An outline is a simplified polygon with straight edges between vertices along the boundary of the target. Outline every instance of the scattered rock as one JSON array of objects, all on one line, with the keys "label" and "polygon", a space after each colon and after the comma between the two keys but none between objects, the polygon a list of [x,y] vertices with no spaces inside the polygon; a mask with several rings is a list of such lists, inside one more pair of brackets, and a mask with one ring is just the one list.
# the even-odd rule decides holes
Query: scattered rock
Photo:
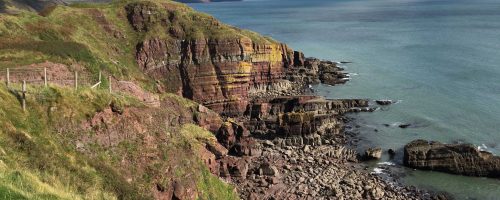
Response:
[{"label": "scattered rock", "polygon": [[228,154],[228,150],[220,144],[216,142],[207,142],[206,144],[206,148],[211,152],[218,158],[220,158]]},{"label": "scattered rock", "polygon": [[123,115],[124,109],[124,108],[122,104],[118,102],[114,101],[113,101],[110,106],[112,111],[115,113],[117,113],[121,115],[122,113]]},{"label": "scattered rock", "polygon": [[198,112],[205,113],[209,112],[208,111],[208,108],[207,108],[204,106],[200,104],[198,106]]},{"label": "scattered rock", "polygon": [[266,139],[263,143],[264,146],[267,147],[273,147],[274,145],[271,141],[267,140]]},{"label": "scattered rock", "polygon": [[274,176],[279,177],[279,170],[275,167],[277,166],[272,166],[271,164],[267,163],[263,163],[260,167],[260,174],[263,175],[270,176]]},{"label": "scattered rock", "polygon": [[379,199],[383,198],[385,193],[384,194],[384,190],[378,187],[372,189],[371,190],[370,194],[373,199]]},{"label": "scattered rock", "polygon": [[393,103],[393,101],[391,100],[376,100],[375,102],[379,105],[389,105]]},{"label": "scattered rock", "polygon": [[388,154],[391,156],[395,156],[396,152],[392,149],[388,149]]},{"label": "scattered rock", "polygon": [[382,149],[378,147],[376,148],[370,148],[365,151],[365,153],[364,158],[368,160],[375,159],[380,159],[382,155]]},{"label": "scattered rock", "polygon": [[403,128],[403,129],[407,128],[411,126],[411,124],[402,124],[398,125],[399,128]]},{"label": "scattered rock", "polygon": [[303,151],[307,153],[310,152],[310,145],[305,145],[303,149]]}]

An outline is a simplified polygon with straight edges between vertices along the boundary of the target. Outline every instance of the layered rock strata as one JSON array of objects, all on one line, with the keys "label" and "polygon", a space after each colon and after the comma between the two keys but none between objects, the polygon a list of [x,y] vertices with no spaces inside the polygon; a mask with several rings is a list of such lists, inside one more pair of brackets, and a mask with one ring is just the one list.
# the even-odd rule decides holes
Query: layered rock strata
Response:
[{"label": "layered rock strata", "polygon": [[329,138],[340,133],[343,128],[343,122],[340,116],[344,113],[359,109],[369,111],[367,100],[357,99],[335,100],[329,100],[315,96],[282,96],[271,98],[263,98],[253,101],[249,106],[247,112],[249,119],[245,122],[245,126],[256,135],[279,141],[280,145],[302,145],[306,144],[313,145],[322,145],[322,138]]},{"label": "layered rock strata", "polygon": [[470,144],[445,144],[437,142],[432,142],[424,140],[416,140],[411,142],[404,147],[404,164],[409,167],[420,169],[437,171],[470,176],[480,176],[496,178],[500,178],[500,157],[494,155],[488,152],[478,150],[476,147]]},{"label": "layered rock strata", "polygon": [[[262,96],[269,92],[289,95],[302,93],[301,89],[308,84],[318,83],[337,84],[347,81],[347,75],[341,72],[342,68],[337,67],[336,63],[310,58],[306,59],[301,52],[294,51],[284,44],[263,38],[256,40],[244,35],[235,35],[228,37],[216,37],[203,34],[196,37],[190,36],[183,26],[175,24],[180,23],[176,11],[165,8],[169,14],[162,14],[162,9],[155,4],[145,3],[134,3],[127,6],[127,14],[129,21],[136,31],[146,33],[155,29],[159,26],[169,32],[169,39],[158,36],[148,37],[137,45],[136,59],[141,69],[149,75],[164,82],[168,91],[177,93],[201,103],[211,109],[224,115],[231,116],[241,116],[245,111],[252,96]],[[211,22],[215,28],[221,26],[217,20]],[[292,87],[289,81],[295,83]]]}]

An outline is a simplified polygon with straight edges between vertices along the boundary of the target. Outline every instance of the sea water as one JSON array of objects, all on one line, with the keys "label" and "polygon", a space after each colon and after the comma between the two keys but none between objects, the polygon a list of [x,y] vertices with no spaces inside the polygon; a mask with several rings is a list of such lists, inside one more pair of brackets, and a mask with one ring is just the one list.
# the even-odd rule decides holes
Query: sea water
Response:
[{"label": "sea water", "polygon": [[[252,30],[289,44],[292,48],[303,51],[306,55],[330,60],[354,62],[345,66],[346,71],[351,73],[351,79],[347,84],[335,87],[320,85],[314,87],[318,93],[329,98],[354,98],[391,99],[399,102],[372,113],[355,114],[360,140],[359,148],[374,146],[396,149],[401,156],[401,149],[406,143],[419,138],[451,143],[467,142],[498,155],[500,154],[500,0],[247,0],[242,2],[232,2],[190,5],[196,9],[213,15],[225,23]],[[458,199],[500,199],[500,181],[493,179],[466,177],[434,172],[416,171],[405,168],[403,182],[432,190],[449,192]],[[386,155],[383,160],[401,164],[401,159],[389,160]],[[398,124],[410,123],[410,128],[400,129]]]}]

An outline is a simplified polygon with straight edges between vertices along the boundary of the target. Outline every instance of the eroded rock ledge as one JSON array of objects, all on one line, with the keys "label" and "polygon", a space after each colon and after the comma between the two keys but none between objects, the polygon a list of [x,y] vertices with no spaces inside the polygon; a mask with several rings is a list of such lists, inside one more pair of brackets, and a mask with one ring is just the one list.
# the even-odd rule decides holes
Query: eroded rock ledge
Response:
[{"label": "eroded rock ledge", "polygon": [[476,147],[470,144],[445,144],[437,142],[433,142],[424,140],[416,140],[411,142],[404,147],[404,164],[409,167],[426,170],[431,170],[470,176],[480,176],[496,178],[500,178],[500,157],[494,155],[488,152],[478,150]]}]

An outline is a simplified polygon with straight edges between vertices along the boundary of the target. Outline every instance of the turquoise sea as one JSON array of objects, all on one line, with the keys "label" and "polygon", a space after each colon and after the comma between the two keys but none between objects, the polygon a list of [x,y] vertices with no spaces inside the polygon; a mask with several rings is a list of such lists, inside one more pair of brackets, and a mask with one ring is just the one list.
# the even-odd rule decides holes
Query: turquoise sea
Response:
[{"label": "turquoise sea", "polygon": [[[345,67],[352,79],[346,85],[332,87],[321,85],[315,87],[320,94],[332,98],[398,99],[398,103],[373,113],[364,113],[355,115],[361,139],[360,148],[371,146],[398,149],[411,140],[421,138],[449,143],[456,142],[467,142],[499,155],[500,151],[500,0],[247,0],[242,2],[231,2],[204,4],[189,4],[196,9],[211,14],[226,23],[258,32],[289,44],[292,48],[303,51],[307,56],[340,61],[353,61]],[[500,199],[500,180],[457,176],[434,172],[415,171],[408,169],[402,179],[404,183],[438,191],[445,191],[460,199]],[[405,129],[397,127],[397,123],[411,123],[412,127]],[[401,162],[384,157],[384,161]]]}]

